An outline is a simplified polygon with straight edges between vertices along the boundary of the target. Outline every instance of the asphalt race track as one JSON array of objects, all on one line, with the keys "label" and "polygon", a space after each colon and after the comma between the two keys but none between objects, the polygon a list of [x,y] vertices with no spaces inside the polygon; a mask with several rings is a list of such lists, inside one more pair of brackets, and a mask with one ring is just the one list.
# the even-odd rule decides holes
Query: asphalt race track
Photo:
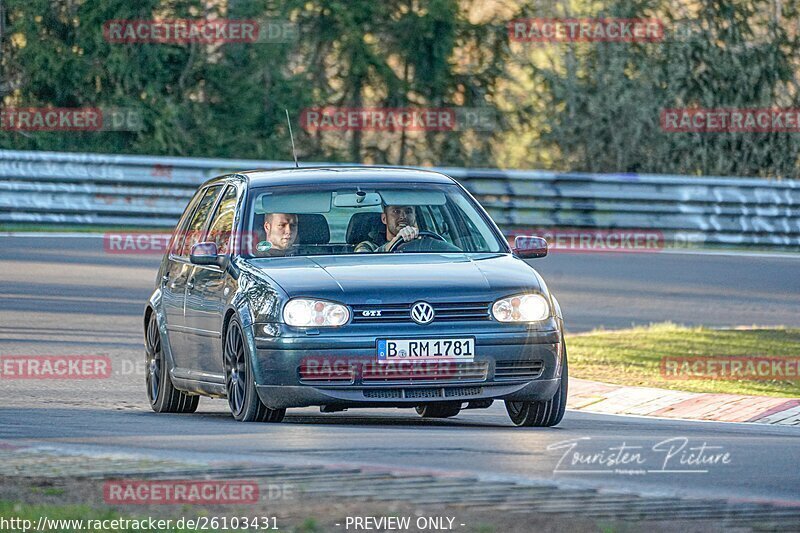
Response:
[{"label": "asphalt race track", "polygon": [[[512,426],[501,403],[487,410],[466,411],[451,421],[426,421],[409,410],[358,410],[324,415],[313,409],[290,410],[283,425],[236,424],[227,414],[225,401],[203,399],[196,415],[156,415],[149,410],[144,391],[141,314],[155,278],[159,255],[118,255],[105,253],[100,237],[46,237],[0,236],[0,355],[104,355],[112,360],[112,376],[101,380],[0,380],[0,443],[59,443],[79,447],[96,446],[119,451],[237,456],[292,462],[416,467],[477,474],[486,478],[547,479],[568,486],[604,487],[651,495],[674,495],[800,503],[800,428],[662,420],[568,412],[560,427],[551,429],[517,429]],[[783,325],[800,327],[800,259],[789,256],[760,254],[628,253],[610,254],[561,252],[534,263],[559,298],[571,333],[598,327],[615,328],[660,321],[717,326],[748,325]],[[599,453],[618,446],[641,446],[646,472],[634,475],[608,468],[571,467],[562,459],[568,440],[582,453]],[[687,449],[705,444],[708,453],[728,453],[728,460],[696,467],[683,453],[665,456],[683,443]]]}]

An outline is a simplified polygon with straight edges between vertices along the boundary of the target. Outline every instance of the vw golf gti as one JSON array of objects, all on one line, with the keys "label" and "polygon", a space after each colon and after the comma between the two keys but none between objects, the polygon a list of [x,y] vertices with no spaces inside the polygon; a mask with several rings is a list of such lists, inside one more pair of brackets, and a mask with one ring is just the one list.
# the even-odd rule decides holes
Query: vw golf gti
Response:
[{"label": "vw golf gti", "polygon": [[146,387],[151,407],[158,412],[194,412],[200,396],[226,398],[233,417],[240,421],[280,422],[289,407],[319,406],[324,413],[358,407],[414,408],[422,417],[443,418],[455,416],[463,409],[488,408],[494,400],[503,400],[512,422],[519,426],[554,426],[564,417],[568,374],[561,309],[542,278],[524,259],[546,256],[548,243],[537,237],[517,237],[512,248],[487,213],[457,181],[441,173],[420,170],[366,167],[330,167],[232,173],[209,180],[200,187],[184,211],[160,266],[155,289],[145,307]]}]

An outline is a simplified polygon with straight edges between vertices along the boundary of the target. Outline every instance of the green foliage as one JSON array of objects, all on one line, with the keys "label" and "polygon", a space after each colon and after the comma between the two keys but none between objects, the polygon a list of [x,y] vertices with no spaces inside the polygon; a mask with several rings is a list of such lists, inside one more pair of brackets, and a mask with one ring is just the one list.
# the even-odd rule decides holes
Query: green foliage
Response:
[{"label": "green foliage", "polygon": [[666,108],[799,108],[800,104],[797,75],[800,40],[790,33],[799,21],[797,3],[785,3],[779,20],[775,14],[773,0],[701,0],[677,3],[664,0],[621,0],[612,2],[602,15],[632,18],[659,18],[665,23],[665,41],[658,43],[590,43],[565,45],[558,66],[537,67],[534,71],[543,95],[550,104],[545,116],[530,116],[544,125],[543,141],[561,154],[555,166],[588,171],[797,177],[800,136],[796,133],[675,133],[661,130],[660,111]]},{"label": "green foliage", "polygon": [[[5,107],[111,107],[136,110],[143,122],[141,131],[61,132],[0,130],[2,148],[290,160],[284,108],[292,115],[301,160],[487,167],[509,162],[518,166],[594,171],[797,177],[800,133],[669,133],[660,128],[660,111],[665,108],[700,107],[799,107],[800,6],[784,0],[580,0],[559,5],[537,0],[487,5],[479,0],[230,0],[221,3],[196,0],[5,0],[0,3],[0,96]],[[286,21],[296,26],[296,38],[271,42],[214,44],[113,44],[103,37],[103,24],[115,19],[217,18]],[[346,107],[479,108],[495,119],[496,131],[304,131],[299,121],[303,109],[327,106]],[[553,44],[510,43],[505,23],[514,18],[543,16],[658,18],[665,22],[666,40],[656,43],[587,43]]]},{"label": "green foliage", "polygon": [[[455,75],[452,59],[456,45],[478,47],[487,27],[466,23],[456,0],[413,1],[329,0],[274,2],[266,0],[245,0],[217,3],[183,0],[73,0],[14,0],[6,4],[0,91],[6,107],[117,107],[137,110],[143,116],[144,130],[136,132],[90,132],[0,131],[0,143],[4,148],[284,159],[290,156],[284,109],[294,118],[299,151],[304,160],[346,160],[383,163],[464,163],[466,150],[472,150],[461,137],[471,132],[303,132],[297,123],[303,109],[310,107],[401,107],[492,106],[486,97],[503,75],[502,69],[485,69],[476,75]],[[289,22],[297,24],[298,38],[256,43],[228,43],[224,45],[111,43],[103,37],[103,24],[110,20],[137,19],[212,18],[218,17]],[[477,143],[482,163],[491,162],[489,144]],[[502,65],[502,56],[485,59]],[[493,38],[506,39],[502,31]]]},{"label": "green foliage", "polygon": [[[128,45],[111,45],[103,40],[102,25],[107,18],[146,18],[156,5],[156,1],[144,1],[135,5],[119,0],[104,1],[90,0],[78,3],[54,2],[47,0],[32,0],[27,2],[12,2],[7,4],[8,21],[6,39],[11,35],[23,36],[24,45],[10,45],[4,40],[3,79],[11,81],[20,88],[5,97],[5,104],[11,107],[45,106],[66,107],[132,106],[145,112],[145,120],[151,128],[148,138],[158,138],[164,121],[153,118],[153,104],[169,109],[177,73],[171,66],[186,60],[184,51],[171,48],[144,48],[133,53]],[[89,132],[66,133],[58,132],[2,132],[3,146],[24,149],[58,149],[79,151],[96,146],[104,151],[126,151],[146,138],[131,132],[108,134]],[[173,147],[163,146],[166,151]]]}]

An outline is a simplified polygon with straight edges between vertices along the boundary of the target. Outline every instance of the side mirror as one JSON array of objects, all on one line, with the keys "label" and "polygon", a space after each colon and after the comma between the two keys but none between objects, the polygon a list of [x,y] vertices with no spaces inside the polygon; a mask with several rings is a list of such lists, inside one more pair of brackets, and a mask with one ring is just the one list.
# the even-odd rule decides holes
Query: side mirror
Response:
[{"label": "side mirror", "polygon": [[548,243],[544,238],[533,236],[517,236],[512,250],[517,256],[524,259],[545,257],[548,253]]},{"label": "side mirror", "polygon": [[203,242],[193,245],[191,249],[190,260],[191,263],[197,265],[215,265],[222,268],[227,258],[218,254],[216,243],[212,242]]}]

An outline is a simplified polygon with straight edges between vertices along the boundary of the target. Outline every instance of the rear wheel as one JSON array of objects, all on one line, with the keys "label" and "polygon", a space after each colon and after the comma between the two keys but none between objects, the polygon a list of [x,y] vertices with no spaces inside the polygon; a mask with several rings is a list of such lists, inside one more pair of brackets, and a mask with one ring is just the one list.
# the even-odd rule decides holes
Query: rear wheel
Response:
[{"label": "rear wheel", "polygon": [[162,349],[161,336],[155,314],[154,312],[148,321],[145,341],[146,369],[146,386],[148,399],[153,410],[160,413],[191,413],[197,410],[200,396],[190,395],[176,389],[172,383]]},{"label": "rear wheel", "polygon": [[507,401],[505,403],[508,414],[515,426],[536,427],[549,427],[557,425],[562,419],[564,415],[567,401],[568,385],[568,365],[566,347],[564,347],[563,360],[563,366],[560,385],[552,399],[545,401],[517,402]]},{"label": "rear wheel", "polygon": [[461,402],[446,402],[444,403],[425,404],[416,407],[416,412],[424,418],[448,418],[458,415],[461,409]]},{"label": "rear wheel", "polygon": [[251,364],[241,326],[236,318],[232,318],[227,329],[224,347],[224,353],[227,399],[231,413],[237,421],[248,422],[281,422],[285,414],[285,409],[271,409],[265,406],[261,401],[256,390]]}]

